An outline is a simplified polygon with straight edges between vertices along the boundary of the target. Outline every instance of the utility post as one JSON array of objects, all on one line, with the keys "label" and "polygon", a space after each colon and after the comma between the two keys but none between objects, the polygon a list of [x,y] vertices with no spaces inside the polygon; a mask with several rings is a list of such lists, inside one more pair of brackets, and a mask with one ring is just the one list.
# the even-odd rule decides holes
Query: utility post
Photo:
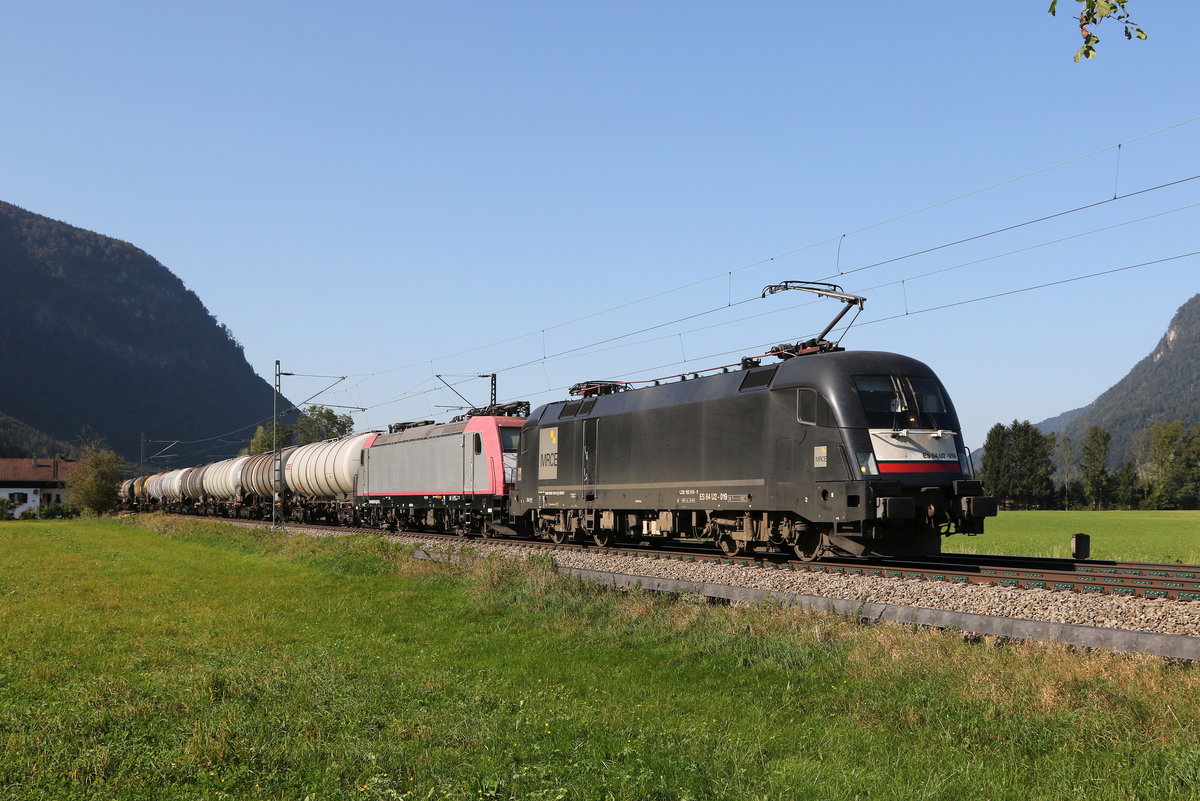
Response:
[{"label": "utility post", "polygon": [[490,406],[494,407],[497,403],[497,373],[492,373],[490,374],[480,374],[476,377],[486,378],[490,378],[491,382],[490,389]]},{"label": "utility post", "polygon": [[280,361],[275,359],[274,368],[274,382],[272,428],[273,447],[272,474],[272,530],[278,529],[279,482],[280,474],[278,432],[278,400],[280,393]]},{"label": "utility post", "polygon": [[138,476],[144,476],[144,471],[143,467],[145,460],[145,435],[143,431],[140,435],[140,444],[138,470]]}]

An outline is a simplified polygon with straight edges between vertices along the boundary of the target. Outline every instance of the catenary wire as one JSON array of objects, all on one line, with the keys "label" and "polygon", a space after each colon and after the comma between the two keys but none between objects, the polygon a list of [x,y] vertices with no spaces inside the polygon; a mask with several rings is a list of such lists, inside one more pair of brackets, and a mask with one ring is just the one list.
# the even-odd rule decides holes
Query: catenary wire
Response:
[{"label": "catenary wire", "polygon": [[[522,339],[562,327],[693,287],[831,242],[903,219],[1095,156],[1126,144],[1142,140],[1200,120],[1198,116],[1128,139],[1123,142],[1077,156],[965,193],[818,241],[675,287],[529,332],[454,353],[369,373],[350,374],[346,377],[367,378],[425,364],[432,365],[435,361]],[[1114,201],[1129,198],[1195,180],[1200,176],[1195,175],[1110,198],[928,248],[848,270],[825,277],[830,279],[867,270],[1041,222],[1105,205]],[[587,349],[658,329],[750,302],[759,298],[749,298],[736,302],[729,300],[726,304],[670,321],[572,348],[494,371],[502,372],[548,360],[565,358],[574,353],[585,355],[591,352]],[[175,444],[202,444],[251,429],[273,418],[265,418],[220,435],[194,440],[179,441]],[[441,390],[434,388],[421,393],[405,394],[374,404],[362,406],[365,411]],[[309,402],[326,390],[322,391],[288,410],[285,414]],[[776,310],[746,319],[772,314],[782,310]],[[788,308],[796,308],[807,304],[798,304]]]},{"label": "catenary wire", "polygon": [[350,377],[369,377],[411,368],[429,362],[443,360],[512,342],[599,316],[691,288],[826,244],[932,210],[1096,156],[1118,147],[1145,139],[1200,121],[1199,115],[1099,149],[1063,160],[1022,174],[836,235],[832,236],[699,279],[548,326],[521,334],[443,355],[373,372],[354,374]]}]

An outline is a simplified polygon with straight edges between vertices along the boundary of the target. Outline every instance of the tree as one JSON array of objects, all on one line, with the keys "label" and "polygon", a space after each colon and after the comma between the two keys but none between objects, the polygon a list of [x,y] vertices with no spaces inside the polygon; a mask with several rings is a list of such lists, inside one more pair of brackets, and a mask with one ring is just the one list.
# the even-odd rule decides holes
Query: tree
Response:
[{"label": "tree", "polygon": [[298,444],[303,445],[328,439],[345,437],[353,431],[354,426],[352,417],[348,414],[337,415],[331,408],[319,405],[315,405],[302,412],[294,427],[297,438]]},{"label": "tree", "polygon": [[1086,504],[1086,496],[1082,480],[1074,479],[1065,484],[1062,489],[1063,500],[1063,504],[1066,509],[1079,508]]},{"label": "tree", "polygon": [[1118,506],[1128,509],[1138,508],[1142,500],[1142,488],[1137,469],[1132,461],[1126,461],[1123,465],[1112,477],[1112,496]]},{"label": "tree", "polygon": [[1056,438],[1054,434],[1044,434],[1029,421],[1014,421],[1010,427],[1013,478],[1013,494],[1016,499],[1028,506],[1044,506],[1050,503],[1054,494],[1052,455]]},{"label": "tree", "polygon": [[[1147,39],[1147,34],[1131,20],[1127,7],[1128,0],[1076,0],[1080,5],[1078,20],[1084,44],[1074,55],[1074,62],[1094,58],[1096,54],[1095,47],[1100,41],[1092,29],[1106,19],[1111,18],[1123,24],[1126,40],[1136,38],[1143,40]],[[1058,0],[1052,0],[1047,13],[1056,15]]]},{"label": "tree", "polygon": [[1089,504],[1095,509],[1100,509],[1104,504],[1108,493],[1109,477],[1107,462],[1111,435],[1104,427],[1092,426],[1085,437],[1080,465],[1083,485]]},{"label": "tree", "polygon": [[[246,453],[252,455],[273,452],[276,442],[272,432],[273,423],[269,423],[264,426],[258,426],[249,443]],[[277,443],[280,449],[291,445],[293,436],[292,426],[283,423],[279,423],[279,434]]]},{"label": "tree", "polygon": [[1072,506],[1073,497],[1069,489],[1072,482],[1071,469],[1073,458],[1073,451],[1071,439],[1065,433],[1058,437],[1056,448],[1058,459],[1058,476],[1062,489],[1063,507],[1069,510]]},{"label": "tree", "polygon": [[103,448],[96,442],[84,446],[82,464],[67,481],[66,488],[73,503],[97,515],[104,514],[114,509],[117,505],[121,471],[125,464],[123,459],[113,451]]},{"label": "tree", "polygon": [[997,423],[989,431],[985,440],[980,476],[987,491],[999,499],[1005,499],[1012,495],[1011,488],[1011,460],[1009,431],[1003,424]]},{"label": "tree", "polygon": [[1054,435],[1043,435],[1030,421],[1014,421],[1009,427],[998,423],[990,429],[985,442],[981,476],[988,492],[1001,499],[1009,499],[1026,506],[1045,506],[1053,500],[1054,492],[1052,455],[1056,439]]},{"label": "tree", "polygon": [[1159,423],[1149,428],[1148,469],[1150,485],[1149,507],[1159,509],[1182,509],[1195,508],[1200,500],[1200,425],[1188,431],[1182,420],[1169,423]]}]

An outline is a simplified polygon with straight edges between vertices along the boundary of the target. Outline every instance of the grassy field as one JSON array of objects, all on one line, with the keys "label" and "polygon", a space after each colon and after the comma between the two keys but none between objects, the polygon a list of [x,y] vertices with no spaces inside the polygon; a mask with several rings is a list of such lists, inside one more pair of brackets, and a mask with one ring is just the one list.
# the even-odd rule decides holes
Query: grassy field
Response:
[{"label": "grassy field", "polygon": [[894,626],[867,626],[793,610],[709,606],[694,600],[612,592],[559,576],[547,562],[478,561],[446,567],[412,560],[404,549],[374,537],[312,539],[191,522],[90,521],[0,523],[0,799],[830,799],[1193,799],[1200,796],[1200,668],[1147,658],[1073,652],[1057,646],[1007,645]]},{"label": "grassy field", "polygon": [[1090,534],[1092,558],[1117,560],[1200,564],[1200,511],[1001,511],[998,517],[987,521],[985,534],[974,537],[954,536],[943,541],[944,549],[954,552],[1062,557],[1071,556],[1071,536],[1077,532]]}]

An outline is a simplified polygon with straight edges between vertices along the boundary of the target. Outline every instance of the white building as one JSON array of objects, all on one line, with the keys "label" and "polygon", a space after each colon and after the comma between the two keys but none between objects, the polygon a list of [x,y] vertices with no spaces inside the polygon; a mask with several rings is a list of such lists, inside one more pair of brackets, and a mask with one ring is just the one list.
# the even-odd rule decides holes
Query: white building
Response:
[{"label": "white building", "polygon": [[79,468],[80,462],[56,458],[52,459],[5,458],[0,460],[0,499],[10,500],[9,514],[19,518],[24,512],[67,502],[66,481]]}]

